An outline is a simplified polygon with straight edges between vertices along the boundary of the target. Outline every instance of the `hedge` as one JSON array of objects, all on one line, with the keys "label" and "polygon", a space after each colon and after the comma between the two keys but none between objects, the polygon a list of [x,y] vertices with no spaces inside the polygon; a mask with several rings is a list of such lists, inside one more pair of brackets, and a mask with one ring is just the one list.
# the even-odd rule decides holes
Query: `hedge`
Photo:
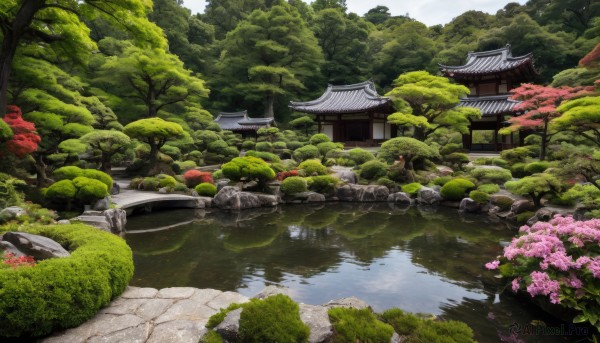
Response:
[{"label": "hedge", "polygon": [[[26,337],[47,335],[53,331],[77,326],[93,317],[98,310],[124,291],[133,274],[132,252],[123,239],[117,236],[83,224],[69,225],[36,225],[22,229],[23,231],[48,237],[56,241],[72,253],[68,258],[56,258],[40,261],[36,266],[0,270],[0,337]],[[0,228],[0,235],[5,232],[7,228]]]},{"label": "hedge", "polygon": [[466,192],[476,187],[471,181],[461,178],[457,178],[450,181],[445,184],[441,189],[440,193],[443,198],[447,200],[462,200],[464,197]]},{"label": "hedge", "polygon": [[282,182],[281,187],[281,191],[288,195],[292,195],[303,192],[307,191],[307,183],[305,179],[301,177],[295,176],[285,178]]},{"label": "hedge", "polygon": [[298,166],[298,169],[303,170],[304,170],[307,176],[318,175],[326,175],[327,173],[327,168],[321,164],[322,163],[318,160],[307,160],[303,162]]}]

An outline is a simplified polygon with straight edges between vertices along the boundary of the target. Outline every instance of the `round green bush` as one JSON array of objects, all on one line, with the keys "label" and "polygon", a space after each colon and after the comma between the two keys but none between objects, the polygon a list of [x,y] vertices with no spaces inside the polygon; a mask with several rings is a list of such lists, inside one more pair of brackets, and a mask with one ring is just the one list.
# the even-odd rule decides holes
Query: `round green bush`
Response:
[{"label": "round green bush", "polygon": [[340,180],[334,176],[328,175],[322,175],[318,176],[314,176],[309,178],[308,183],[308,189],[315,192],[325,194],[332,194],[335,190],[336,185],[338,184]]},{"label": "round green bush", "polygon": [[502,167],[500,168],[508,169],[510,168],[510,164],[505,160],[501,158],[492,158],[491,162],[492,165]]},{"label": "round green bush", "polygon": [[21,227],[22,231],[51,238],[70,251],[71,257],[49,259],[38,262],[35,267],[20,267],[16,269],[0,269],[0,336],[21,338],[42,336],[58,330],[77,326],[90,319],[103,307],[125,290],[133,274],[132,252],[124,240],[117,236],[83,224],[36,226]]},{"label": "round green bush", "polygon": [[75,166],[67,166],[56,169],[53,173],[53,175],[54,179],[58,181],[63,180],[72,180],[75,178],[83,175],[83,169],[80,168]]},{"label": "round green bush", "polygon": [[483,192],[479,190],[474,190],[469,193],[469,198],[470,198],[476,202],[482,204],[489,202],[490,196],[488,193]]},{"label": "round green bush", "polygon": [[504,150],[500,153],[500,157],[505,160],[512,164],[519,162],[525,162],[525,161],[530,155],[531,154],[530,150],[524,147],[518,147],[516,148]]},{"label": "round green bush", "polygon": [[282,160],[275,154],[268,152],[264,151],[260,151],[250,150],[246,152],[246,156],[249,156],[259,158],[269,162],[279,163]]},{"label": "round green bush", "polygon": [[315,158],[319,158],[320,156],[319,151],[317,147],[313,145],[306,145],[295,150],[294,149],[293,157],[298,161],[302,161]]},{"label": "round green bush", "polygon": [[243,178],[247,180],[255,180],[262,183],[275,179],[276,174],[265,161],[259,158],[248,156],[243,157],[236,157],[229,162],[222,165],[221,171],[225,177],[235,181],[239,181]]},{"label": "round green bush", "polygon": [[196,192],[201,196],[214,197],[217,192],[217,187],[214,185],[210,183],[201,183],[195,187]]},{"label": "round green bush", "polygon": [[335,331],[333,342],[338,342],[342,343],[351,342],[389,342],[394,332],[393,327],[378,320],[375,314],[369,308],[361,309],[336,307],[328,310],[328,314]]},{"label": "round green bush", "polygon": [[521,162],[519,162],[514,164],[513,164],[510,169],[512,174],[516,177],[522,177],[526,176],[526,174],[525,170],[526,164]]},{"label": "round green bush", "polygon": [[540,173],[544,172],[549,167],[549,163],[545,161],[538,161],[536,162],[532,162],[526,165],[524,169],[525,173],[529,175]]},{"label": "round green bush", "polygon": [[271,152],[273,149],[273,145],[269,142],[257,142],[255,146],[255,150],[258,151],[267,152]]},{"label": "round green bush", "polygon": [[454,143],[448,143],[442,147],[439,151],[440,155],[444,156],[447,155],[454,153],[458,153],[463,151],[463,147],[462,144]]},{"label": "round green bush", "polygon": [[481,184],[477,189],[477,190],[488,194],[492,194],[496,193],[500,191],[500,187],[496,184]]},{"label": "round green bush", "polygon": [[298,166],[298,169],[304,170],[305,174],[305,175],[309,176],[318,175],[323,175],[327,174],[327,170],[325,166],[323,166],[319,160],[307,160],[303,162]]},{"label": "round green bush", "polygon": [[230,147],[229,146],[224,140],[217,140],[208,144],[208,151],[213,152],[219,154],[224,154],[226,148]]},{"label": "round green bush", "polygon": [[109,195],[109,191],[105,184],[98,180],[92,179],[85,177],[81,176],[74,179],[73,183],[78,190],[77,191],[76,198],[81,201],[85,204],[90,204]]},{"label": "round green bush", "polygon": [[481,168],[476,168],[470,171],[471,176],[475,177],[477,180],[494,183],[503,183],[511,179],[512,179],[512,175],[510,171],[506,169],[487,168],[479,167]]},{"label": "round green bush", "polygon": [[396,183],[392,180],[386,177],[382,177],[377,180],[376,184],[379,185],[387,187],[390,190],[394,189],[396,187]]},{"label": "round green bush", "polygon": [[196,162],[191,160],[186,160],[188,161],[181,161],[175,162],[175,166],[176,164],[178,166],[180,171],[183,172],[193,169],[194,169],[197,167],[197,163]]},{"label": "round green bush", "polygon": [[454,321],[446,321],[434,320],[409,313],[404,313],[401,309],[394,308],[387,310],[381,314],[381,319],[385,322],[391,325],[398,334],[407,338],[403,341],[412,343],[421,342],[474,343],[473,334],[472,329],[462,322]]},{"label": "round green bush", "polygon": [[353,148],[355,149],[351,149],[348,153],[348,158],[353,161],[354,161],[356,165],[361,165],[367,162],[375,159],[375,156],[370,152],[364,149],[360,148]]},{"label": "round green bush", "polygon": [[287,145],[286,142],[280,141],[276,142],[275,141],[272,145],[274,149],[278,149],[280,150],[287,149]]},{"label": "round green bush", "polygon": [[461,165],[464,164],[469,163],[469,157],[468,155],[464,153],[455,152],[450,154],[443,156],[443,160],[448,163],[453,164]]},{"label": "round green bush", "polygon": [[317,145],[324,142],[329,142],[331,141],[329,137],[325,134],[321,133],[317,134],[315,134],[311,137],[309,141],[311,145]]},{"label": "round green bush", "polygon": [[288,195],[292,195],[303,192],[307,191],[307,182],[304,178],[296,176],[291,176],[283,180],[281,186],[281,191]]},{"label": "round green bush", "polygon": [[303,146],[304,146],[304,144],[300,142],[296,141],[289,141],[291,142],[287,142],[287,148],[291,150],[295,150]]},{"label": "round green bush", "polygon": [[77,189],[73,183],[73,181],[69,179],[65,179],[57,182],[49,186],[45,192],[45,196],[49,199],[53,201],[61,201],[74,199],[77,193]]},{"label": "round green bush", "polygon": [[502,195],[494,195],[494,196],[490,198],[492,204],[499,207],[503,211],[510,209],[514,201],[511,197],[506,196]]},{"label": "round green bush", "polygon": [[160,148],[160,152],[169,156],[173,159],[176,160],[180,159],[182,154],[180,149],[177,147],[169,145],[165,145]]},{"label": "round green bush", "polygon": [[359,176],[364,179],[369,180],[374,180],[382,177],[387,175],[388,168],[387,164],[377,160],[371,160],[361,165],[360,173]]},{"label": "round green bush", "polygon": [[321,156],[326,156],[329,151],[335,150],[340,148],[337,143],[331,142],[322,142],[317,145],[317,147]]},{"label": "round green bush", "polygon": [[419,183],[415,183],[417,182],[413,183],[412,183],[404,185],[401,188],[402,192],[404,192],[410,194],[411,196],[415,196],[422,187],[423,186]]},{"label": "round green bush", "polygon": [[443,186],[448,182],[452,180],[454,178],[450,176],[442,176],[434,179],[433,182],[434,185]]},{"label": "round green bush", "polygon": [[83,168],[81,177],[82,176],[100,181],[106,185],[109,190],[112,188],[113,184],[113,179],[107,174],[101,171],[93,169],[84,169]]},{"label": "round green bush", "polygon": [[214,171],[213,174],[213,179],[215,180],[224,178],[224,177],[223,173],[221,169]]},{"label": "round green bush", "polygon": [[460,178],[456,178],[446,183],[441,189],[440,193],[443,198],[447,200],[457,201],[464,199],[465,193],[476,187],[471,181],[464,179]]},{"label": "round green bush", "polygon": [[337,148],[332,150],[327,151],[325,157],[329,159],[337,159],[346,155],[346,153],[341,149]]},{"label": "round green bush", "polygon": [[177,183],[177,181],[174,177],[164,174],[160,174],[156,177],[159,181],[159,187],[161,188],[166,187],[170,187],[170,188],[174,187]]},{"label": "round green bush", "polygon": [[242,144],[241,148],[245,150],[249,150],[254,149],[256,143],[252,140],[246,140],[242,142]]},{"label": "round green bush", "polygon": [[143,179],[142,184],[142,188],[147,191],[155,191],[159,189],[160,185],[160,181],[155,177],[147,177]]}]

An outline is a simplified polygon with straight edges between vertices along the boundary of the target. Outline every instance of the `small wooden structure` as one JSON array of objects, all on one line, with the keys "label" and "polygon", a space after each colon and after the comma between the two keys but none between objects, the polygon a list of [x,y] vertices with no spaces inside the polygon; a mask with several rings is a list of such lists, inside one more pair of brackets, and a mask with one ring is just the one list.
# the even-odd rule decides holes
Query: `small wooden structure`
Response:
[{"label": "small wooden structure", "polygon": [[232,131],[236,133],[240,133],[243,137],[256,136],[259,128],[268,128],[274,125],[274,118],[254,118],[248,117],[248,114],[246,110],[238,112],[220,112],[218,116],[214,120],[222,129]]},{"label": "small wooden structure", "polygon": [[344,142],[348,145],[365,146],[374,146],[383,141],[396,136],[396,127],[387,123],[387,116],[393,112],[391,100],[378,94],[372,81],[368,81],[350,85],[329,85],[321,97],[315,100],[304,102],[290,102],[290,108],[299,112],[315,115],[319,133],[324,133],[336,142]]},{"label": "small wooden structure", "polygon": [[[441,72],[446,76],[470,88],[471,92],[468,97],[461,99],[459,106],[478,108],[482,111],[482,118],[471,122],[469,134],[463,135],[463,146],[470,150],[499,151],[521,145],[523,137],[516,138],[512,135],[498,136],[498,130],[504,126],[505,116],[512,116],[516,114],[514,107],[520,102],[509,99],[511,89],[518,87],[521,83],[530,81],[537,73],[534,67],[532,53],[517,57],[512,56],[510,45],[506,45],[504,48],[482,52],[470,52],[467,57],[467,63],[462,66],[450,66],[440,65]],[[472,133],[476,130],[494,130],[492,144],[473,144]]]}]

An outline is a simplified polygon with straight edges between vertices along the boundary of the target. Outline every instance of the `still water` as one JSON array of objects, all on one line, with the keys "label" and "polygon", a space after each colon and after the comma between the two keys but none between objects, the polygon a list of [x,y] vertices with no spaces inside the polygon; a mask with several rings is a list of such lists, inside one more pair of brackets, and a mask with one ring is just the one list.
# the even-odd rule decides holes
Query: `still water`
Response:
[{"label": "still water", "polygon": [[[377,311],[398,307],[406,311],[430,313],[444,318],[464,321],[474,329],[477,341],[485,342],[576,342],[585,337],[537,335],[530,324],[558,327],[569,324],[556,321],[526,302],[502,291],[505,284],[482,266],[502,253],[502,244],[510,241],[514,234],[505,224],[491,221],[487,216],[462,217],[453,209],[435,208],[397,208],[385,203],[369,204],[333,204],[292,205],[238,212],[191,210],[173,210],[128,218],[126,240],[134,252],[135,273],[131,285],[158,288],[187,286],[235,291],[251,297],[269,284],[282,285],[291,288],[294,300],[310,304],[321,304],[336,298],[355,296],[367,302]],[[515,323],[521,326],[521,333],[510,335]]]}]

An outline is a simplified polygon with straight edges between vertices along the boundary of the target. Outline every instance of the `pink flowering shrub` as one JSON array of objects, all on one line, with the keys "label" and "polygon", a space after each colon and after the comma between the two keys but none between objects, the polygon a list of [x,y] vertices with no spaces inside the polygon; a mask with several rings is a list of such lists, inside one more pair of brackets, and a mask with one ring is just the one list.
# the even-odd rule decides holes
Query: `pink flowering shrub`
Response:
[{"label": "pink flowering shrub", "polygon": [[32,256],[17,256],[14,254],[10,252],[4,254],[2,258],[2,263],[15,269],[19,267],[26,266],[31,267],[35,266],[36,262]]},{"label": "pink flowering shrub", "polygon": [[520,228],[520,235],[512,240],[511,244],[504,249],[504,253],[502,257],[485,265],[487,269],[499,269],[503,276],[512,278],[511,287],[514,293],[523,288],[533,297],[538,295],[548,297],[550,302],[578,310],[580,314],[575,318],[574,322],[582,322],[587,321],[600,329],[600,255],[600,218],[586,221],[576,221],[571,217],[556,216],[549,222],[539,222],[530,227],[524,226]]}]

